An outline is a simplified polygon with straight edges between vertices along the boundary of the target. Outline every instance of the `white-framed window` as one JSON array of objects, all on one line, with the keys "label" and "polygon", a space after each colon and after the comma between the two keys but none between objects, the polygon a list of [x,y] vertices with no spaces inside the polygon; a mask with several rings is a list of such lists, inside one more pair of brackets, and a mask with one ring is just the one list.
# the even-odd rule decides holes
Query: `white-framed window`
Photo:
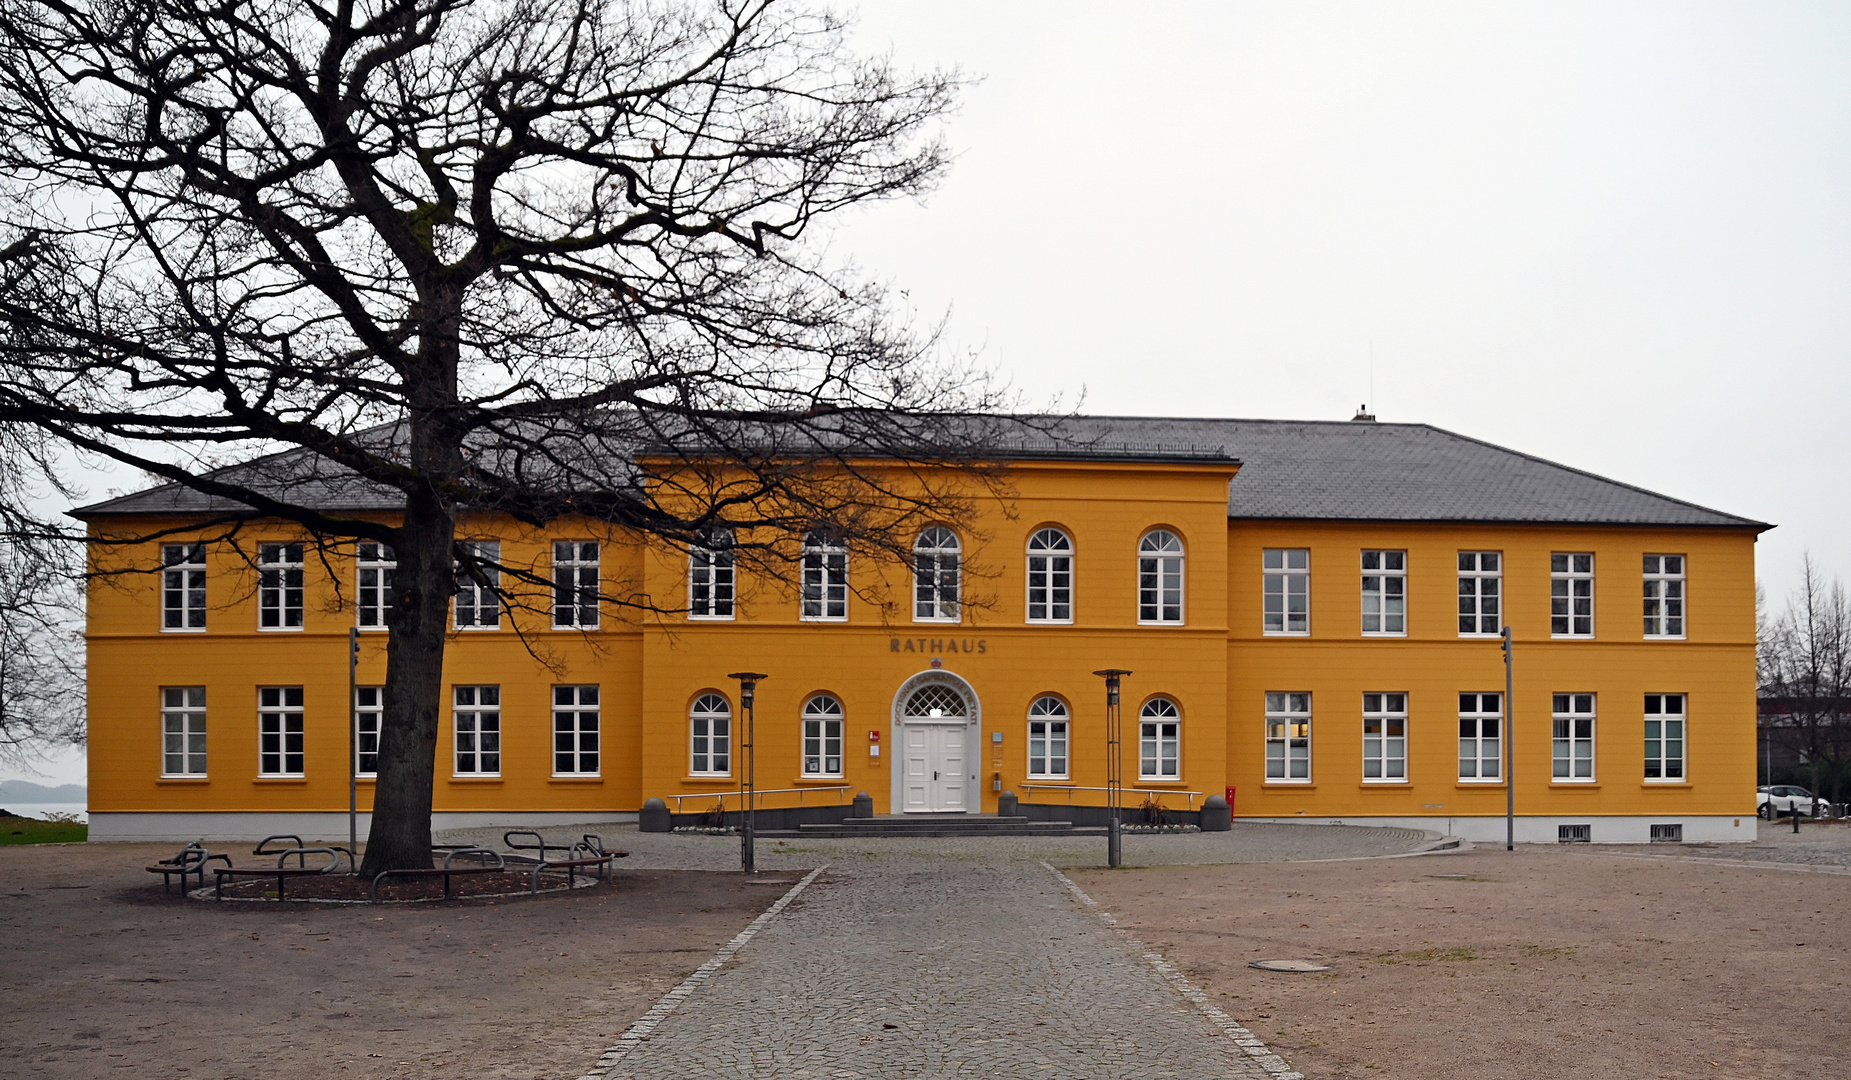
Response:
[{"label": "white-framed window", "polygon": [[1069,712],[1067,704],[1055,695],[1043,695],[1031,702],[1028,724],[1028,776],[1037,779],[1067,779],[1069,775]]},{"label": "white-framed window", "polygon": [[1364,693],[1363,699],[1363,778],[1365,782],[1405,782],[1407,778],[1407,695],[1403,693]]},{"label": "white-framed window", "polygon": [[162,580],[163,632],[197,632],[206,630],[206,597],[205,544],[172,544],[162,546]]},{"label": "white-framed window", "polygon": [[1058,528],[1049,527],[1037,530],[1028,540],[1026,557],[1027,573],[1026,621],[1033,623],[1071,623],[1073,618],[1073,544],[1069,534]]},{"label": "white-framed window", "polygon": [[1459,698],[1459,779],[1463,782],[1501,782],[1502,726],[1502,693],[1460,693]]},{"label": "white-framed window", "polygon": [[697,776],[730,776],[731,722],[730,704],[725,697],[716,693],[700,695],[694,702],[690,711],[691,752],[690,773]]},{"label": "white-framed window", "polygon": [[355,754],[354,770],[357,777],[376,777],[378,770],[379,739],[383,717],[383,686],[356,686],[355,691],[355,733],[354,746]]},{"label": "white-framed window", "polygon": [[1460,551],[1458,555],[1458,630],[1461,637],[1499,636],[1502,626],[1501,593],[1502,562],[1501,552],[1487,551]]},{"label": "white-framed window", "polygon": [[1145,702],[1140,713],[1139,748],[1139,780],[1172,781],[1180,779],[1180,714],[1177,704],[1168,698],[1156,697]]},{"label": "white-framed window", "polygon": [[1309,549],[1263,549],[1263,633],[1270,635],[1308,635]]},{"label": "white-framed window", "polygon": [[1648,781],[1679,782],[1686,780],[1686,737],[1685,694],[1647,694],[1645,698],[1644,732],[1645,736],[1644,779]]},{"label": "white-framed window", "polygon": [[956,622],[960,621],[961,546],[956,534],[942,526],[933,526],[923,531],[914,544],[914,622]]},{"label": "white-framed window", "polygon": [[1270,783],[1308,783],[1310,759],[1311,694],[1302,692],[1266,692],[1265,697],[1266,721],[1266,781]]},{"label": "white-framed window", "polygon": [[1366,550],[1361,553],[1362,577],[1362,631],[1364,635],[1406,636],[1406,555],[1405,551]]},{"label": "white-framed window", "polygon": [[1593,637],[1593,555],[1589,553],[1553,553],[1551,557],[1551,630],[1554,637]]},{"label": "white-framed window", "polygon": [[477,564],[473,568],[460,565],[455,569],[454,625],[457,630],[499,630],[501,614],[498,592],[500,551],[499,541],[458,541],[457,546],[472,555]]},{"label": "white-framed window", "polygon": [[553,772],[555,776],[597,776],[600,772],[600,710],[599,685],[555,685],[553,689]]},{"label": "white-framed window", "polygon": [[843,775],[844,711],[840,701],[830,694],[815,694],[807,700],[802,711],[802,775],[806,777],[839,777]]},{"label": "white-framed window", "polygon": [[1561,783],[1594,781],[1595,694],[1559,693],[1553,695],[1552,781]]},{"label": "white-framed window", "polygon": [[396,563],[395,554],[389,546],[378,542],[362,541],[357,546],[357,625],[362,630],[386,630]]},{"label": "white-framed window", "polygon": [[1177,534],[1165,529],[1157,529],[1146,533],[1140,540],[1138,551],[1138,621],[1142,624],[1179,625],[1184,622],[1184,546]]},{"label": "white-framed window", "polygon": [[845,621],[847,617],[848,580],[847,571],[847,547],[838,536],[828,530],[818,529],[806,534],[802,554],[801,579],[801,618],[810,621]]},{"label": "white-framed window", "polygon": [[600,623],[600,545],[597,541],[565,540],[553,542],[553,627],[561,629],[597,629]]},{"label": "white-framed window", "polygon": [[303,626],[304,586],[304,545],[299,542],[265,543],[259,545],[259,604],[260,630],[301,630]]},{"label": "white-framed window", "polygon": [[162,687],[162,735],[163,743],[162,776],[198,778],[207,775],[206,714],[206,690],[204,686]]},{"label": "white-framed window", "polygon": [[298,686],[259,688],[259,775],[266,777],[300,777],[304,775],[303,687]]},{"label": "white-framed window", "polygon": [[689,618],[699,620],[732,620],[735,615],[736,558],[733,548],[733,534],[727,530],[717,530],[710,533],[704,546],[691,547],[689,551]]},{"label": "white-framed window", "polygon": [[1681,555],[1648,555],[1643,556],[1644,590],[1644,636],[1658,638],[1683,638],[1685,634],[1685,557]]},{"label": "white-framed window", "polygon": [[455,776],[464,777],[500,775],[501,769],[499,685],[462,686],[454,686]]}]

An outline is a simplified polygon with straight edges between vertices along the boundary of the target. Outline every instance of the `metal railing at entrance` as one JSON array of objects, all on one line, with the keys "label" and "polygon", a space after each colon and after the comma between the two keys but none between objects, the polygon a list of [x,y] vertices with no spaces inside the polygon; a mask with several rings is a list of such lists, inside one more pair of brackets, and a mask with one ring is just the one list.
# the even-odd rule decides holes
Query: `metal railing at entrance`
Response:
[{"label": "metal railing at entrance", "polygon": [[[1069,794],[1065,804],[1072,805],[1072,793],[1076,791],[1089,792],[1108,792],[1109,788],[1060,784],[1039,784],[1024,783],[1016,785],[1026,793],[1031,794],[1036,790],[1051,791],[1062,791]],[[1171,795],[1186,796],[1189,804],[1188,809],[1195,810],[1194,801],[1204,793],[1197,791],[1190,791],[1175,789],[1153,789],[1132,787],[1121,789],[1136,795],[1154,795],[1159,797],[1159,804],[1162,796]]]},{"label": "metal railing at entrance", "polygon": [[[850,785],[838,785],[783,789],[754,789],[752,803],[753,809],[765,809],[763,796],[774,795],[797,794],[797,806],[806,805],[803,797],[807,794],[833,793],[839,795],[850,790]],[[676,801],[675,813],[683,813],[684,800],[719,800],[718,809],[727,809],[726,799],[734,799],[734,809],[744,808],[743,793],[737,790],[695,794],[671,795],[667,797]]]}]

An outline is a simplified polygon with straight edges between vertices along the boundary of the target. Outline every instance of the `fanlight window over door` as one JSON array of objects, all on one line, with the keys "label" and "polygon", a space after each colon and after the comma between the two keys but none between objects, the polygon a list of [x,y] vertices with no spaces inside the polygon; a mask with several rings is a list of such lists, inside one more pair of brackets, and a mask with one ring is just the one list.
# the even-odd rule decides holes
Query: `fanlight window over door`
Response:
[{"label": "fanlight window over door", "polygon": [[968,714],[966,702],[956,690],[942,685],[930,684],[920,688],[911,694],[903,709],[903,716],[910,718],[965,718]]}]

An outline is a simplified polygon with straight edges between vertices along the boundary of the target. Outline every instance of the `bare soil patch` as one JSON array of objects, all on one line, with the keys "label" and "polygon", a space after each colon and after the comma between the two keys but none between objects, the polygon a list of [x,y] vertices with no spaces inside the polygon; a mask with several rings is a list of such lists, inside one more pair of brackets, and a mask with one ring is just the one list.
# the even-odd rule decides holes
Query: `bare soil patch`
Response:
[{"label": "bare soil patch", "polygon": [[[1836,1075],[1851,1061],[1843,1016],[1851,974],[1851,877],[1843,876],[1542,847],[1368,861],[1068,871],[1130,933],[1175,961],[1219,1003],[1309,1077],[1512,1080],[1600,1076],[1678,1079],[1743,1075]],[[1307,958],[1333,967],[1322,974],[1284,974],[1251,969],[1250,960]]]},{"label": "bare soil patch", "polygon": [[617,870],[614,883],[542,896],[411,905],[225,904],[163,896],[159,877],[141,870],[178,845],[109,844],[0,848],[0,1060],[6,1077],[270,1078],[297,1080],[449,1075],[527,1080],[575,1078],[639,1015],[781,895],[782,888],[755,886],[735,872]]}]

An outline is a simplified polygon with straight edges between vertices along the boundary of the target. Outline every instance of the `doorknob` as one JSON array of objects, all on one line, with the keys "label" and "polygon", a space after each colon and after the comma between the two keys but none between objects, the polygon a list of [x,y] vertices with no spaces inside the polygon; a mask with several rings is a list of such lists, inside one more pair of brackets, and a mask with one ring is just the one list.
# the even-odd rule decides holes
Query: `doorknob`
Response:
[{"label": "doorknob", "polygon": [[939,772],[935,770],[934,775],[934,779],[936,782],[939,778]]}]

